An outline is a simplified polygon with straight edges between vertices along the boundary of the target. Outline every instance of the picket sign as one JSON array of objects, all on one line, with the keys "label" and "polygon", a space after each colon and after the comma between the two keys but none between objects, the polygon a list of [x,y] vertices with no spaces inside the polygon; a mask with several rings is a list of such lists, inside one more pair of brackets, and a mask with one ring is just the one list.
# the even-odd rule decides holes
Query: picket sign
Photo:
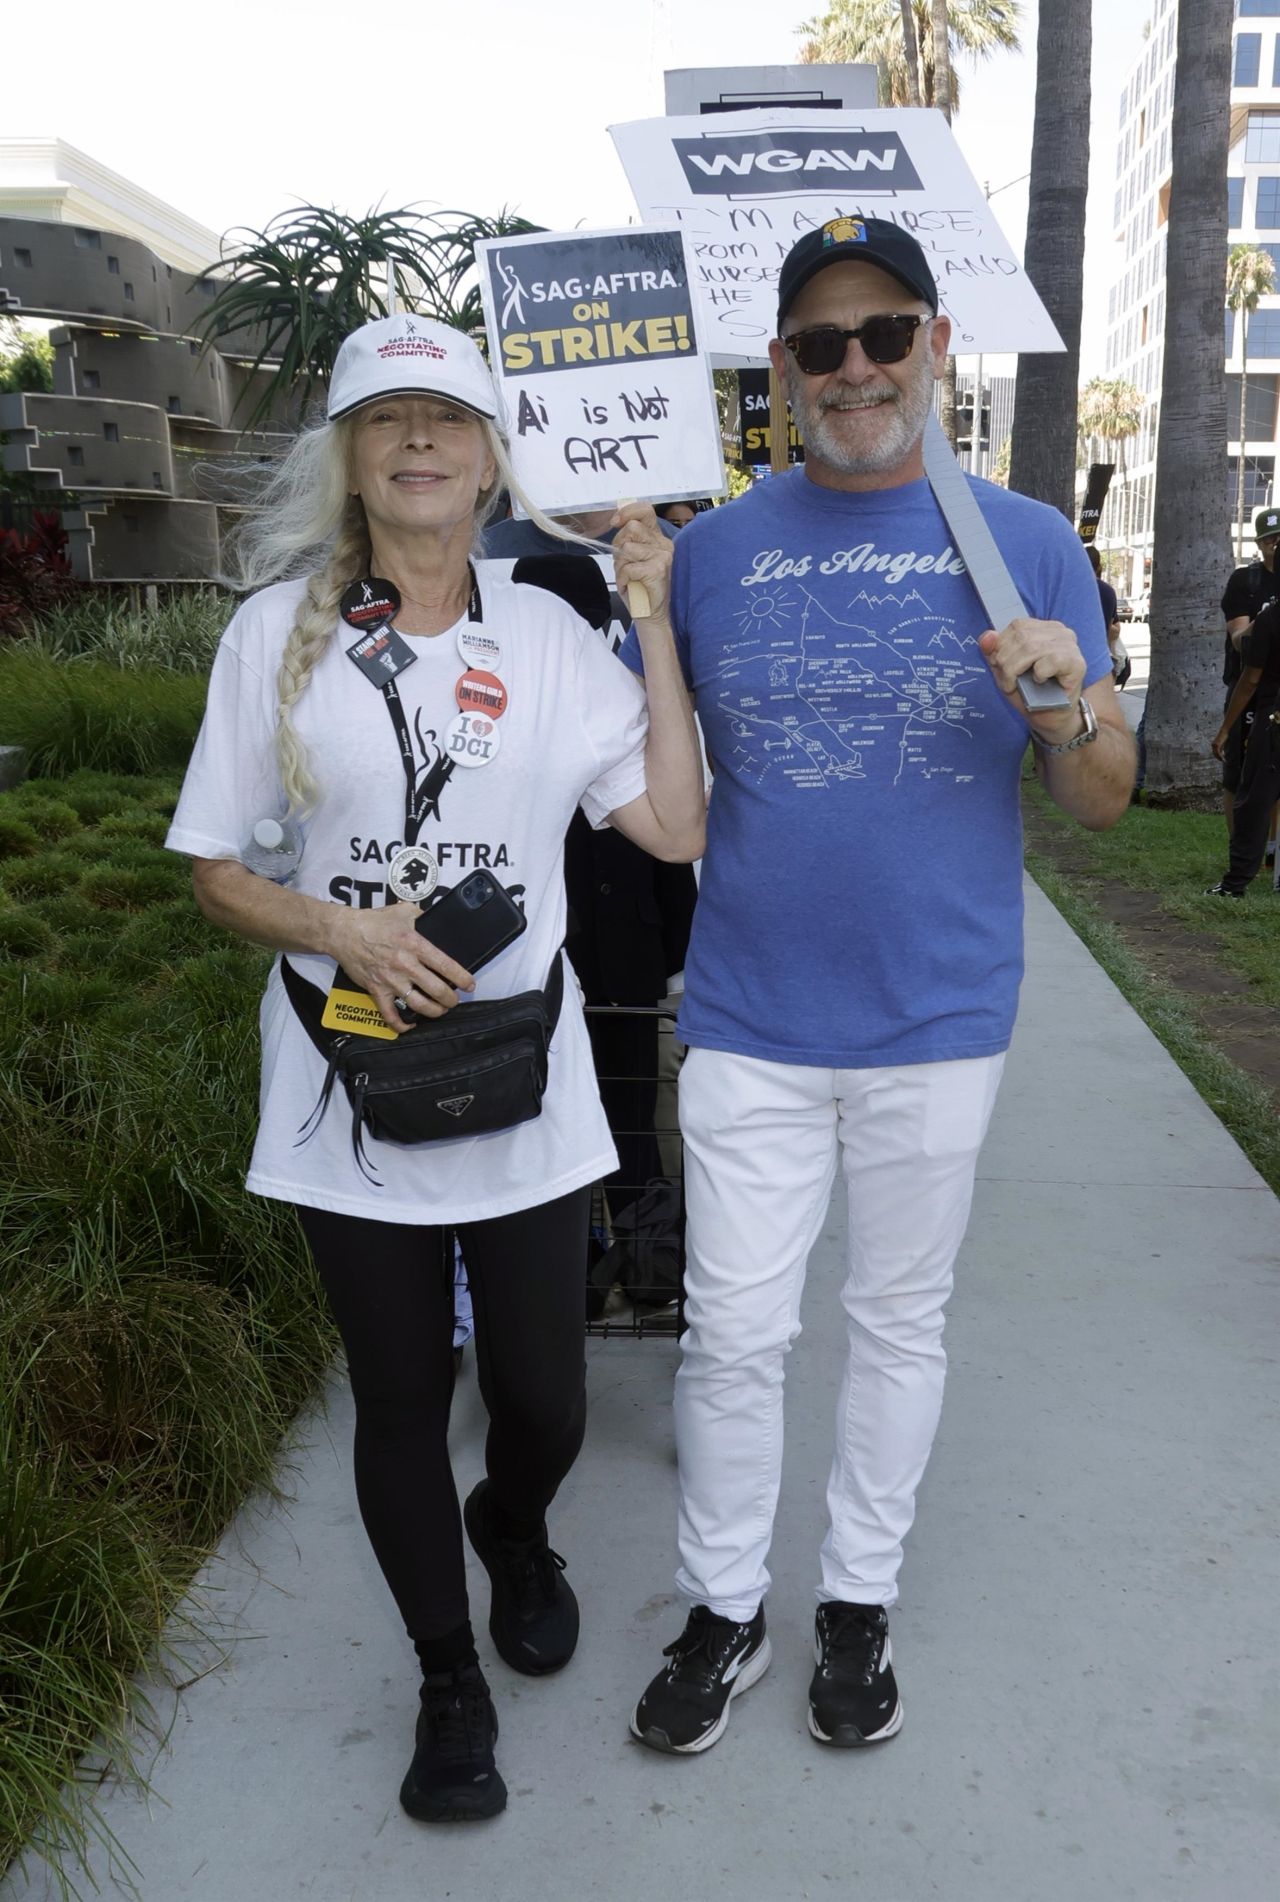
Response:
[{"label": "picket sign", "polygon": [[686,499],[724,493],[725,480],[718,414],[700,310],[690,282],[691,262],[682,231],[673,226],[524,236],[481,241],[476,247],[491,366],[506,411],[516,477],[541,508],[552,514],[580,514],[613,507],[620,492],[640,500]]},{"label": "picket sign", "polygon": [[642,216],[649,223],[678,226],[688,236],[710,349],[718,366],[759,363],[776,328],[778,274],[784,257],[800,237],[839,216],[879,217],[898,223],[921,242],[938,285],[941,310],[953,320],[953,353],[1058,352],[1065,347],[940,112],[921,108],[840,112],[791,108],[648,120],[609,128]]}]

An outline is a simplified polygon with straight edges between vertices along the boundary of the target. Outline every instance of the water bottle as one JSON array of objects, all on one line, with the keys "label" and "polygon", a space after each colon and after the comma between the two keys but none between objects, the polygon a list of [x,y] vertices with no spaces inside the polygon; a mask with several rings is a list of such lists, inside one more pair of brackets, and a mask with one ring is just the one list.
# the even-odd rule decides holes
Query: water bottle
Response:
[{"label": "water bottle", "polygon": [[241,861],[247,869],[276,883],[285,884],[294,877],[301,859],[303,843],[299,828],[289,819],[263,818],[256,823],[241,854]]}]

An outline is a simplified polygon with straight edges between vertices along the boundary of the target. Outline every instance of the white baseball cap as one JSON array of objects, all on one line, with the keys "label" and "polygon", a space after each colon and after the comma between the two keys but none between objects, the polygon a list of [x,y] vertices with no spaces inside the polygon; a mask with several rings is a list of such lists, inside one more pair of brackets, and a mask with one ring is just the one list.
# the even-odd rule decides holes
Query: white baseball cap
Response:
[{"label": "white baseball cap", "polygon": [[339,349],[329,387],[327,413],[331,422],[380,397],[428,394],[452,398],[483,417],[496,419],[499,407],[491,375],[477,345],[460,329],[407,312],[369,322],[347,336]]}]

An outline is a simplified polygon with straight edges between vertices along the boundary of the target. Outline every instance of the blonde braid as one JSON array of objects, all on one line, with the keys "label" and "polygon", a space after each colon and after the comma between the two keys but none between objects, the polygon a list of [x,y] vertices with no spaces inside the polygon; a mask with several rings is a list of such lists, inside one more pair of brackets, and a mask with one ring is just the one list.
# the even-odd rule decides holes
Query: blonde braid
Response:
[{"label": "blonde braid", "polygon": [[289,713],[306,688],[333,635],[339,600],[350,582],[368,572],[371,555],[369,534],[362,503],[353,496],[323,569],[310,576],[281,658],[277,680],[278,693],[276,747],[281,780],[291,815],[304,817],[314,810],[321,791],[310,771],[306,748],[296,731]]}]

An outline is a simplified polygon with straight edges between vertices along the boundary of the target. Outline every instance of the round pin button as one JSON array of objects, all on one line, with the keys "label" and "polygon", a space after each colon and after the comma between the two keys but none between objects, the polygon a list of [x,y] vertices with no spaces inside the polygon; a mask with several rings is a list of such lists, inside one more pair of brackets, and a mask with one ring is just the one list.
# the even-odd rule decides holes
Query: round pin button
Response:
[{"label": "round pin button", "polygon": [[483,713],[496,720],[507,710],[508,694],[503,682],[494,674],[473,669],[465,673],[456,683],[455,696],[460,711]]},{"label": "round pin button", "polygon": [[394,618],[401,606],[401,596],[395,585],[387,580],[370,577],[365,577],[351,584],[343,593],[340,603],[341,617],[351,626],[361,631],[380,626]]},{"label": "round pin button", "polygon": [[422,845],[403,846],[393,857],[388,868],[388,882],[396,897],[407,902],[422,901],[434,891],[440,876],[439,864],[432,852]]},{"label": "round pin button", "polygon": [[486,766],[496,755],[501,745],[501,732],[496,722],[486,714],[464,711],[455,716],[445,735],[445,753],[456,765],[470,769]]},{"label": "round pin button", "polygon": [[501,665],[502,652],[500,641],[472,623],[465,623],[457,634],[457,646],[460,657],[467,667],[495,672]]}]

